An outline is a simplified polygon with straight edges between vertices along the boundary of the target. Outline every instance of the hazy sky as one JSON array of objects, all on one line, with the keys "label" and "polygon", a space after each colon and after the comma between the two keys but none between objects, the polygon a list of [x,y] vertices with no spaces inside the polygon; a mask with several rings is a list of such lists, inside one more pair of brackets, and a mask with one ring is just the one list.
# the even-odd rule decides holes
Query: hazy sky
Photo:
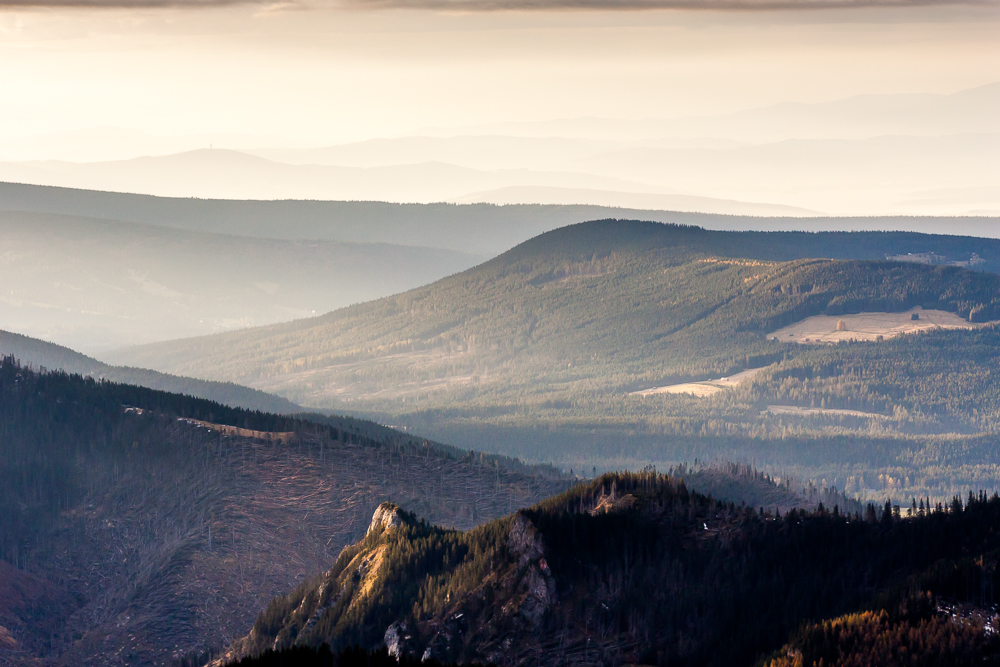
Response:
[{"label": "hazy sky", "polygon": [[399,134],[425,126],[455,126],[511,120],[538,120],[564,117],[665,118],[689,114],[712,114],[783,101],[823,101],[861,93],[950,92],[1000,80],[1000,4],[793,10],[627,10],[439,11],[424,9],[348,9],[247,5],[200,8],[30,8],[0,4],[0,137],[16,137],[51,131],[109,125],[160,133],[250,133],[314,144]]}]

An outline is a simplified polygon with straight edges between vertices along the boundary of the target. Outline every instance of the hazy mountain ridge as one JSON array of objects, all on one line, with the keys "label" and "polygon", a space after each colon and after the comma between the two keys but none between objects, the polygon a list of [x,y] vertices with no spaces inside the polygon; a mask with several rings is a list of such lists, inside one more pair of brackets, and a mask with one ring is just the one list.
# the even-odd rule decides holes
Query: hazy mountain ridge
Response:
[{"label": "hazy mountain ridge", "polygon": [[[76,163],[57,160],[0,163],[0,180],[185,197],[341,199],[407,202],[464,201],[474,194],[499,190],[525,193],[555,187],[572,203],[594,200],[585,191],[619,192],[618,204],[630,201],[627,193],[684,195],[665,205],[689,210],[750,215],[809,214],[813,211],[855,215],[861,213],[968,214],[972,211],[1000,211],[996,165],[1000,88],[999,83],[948,95],[871,95],[814,104],[787,103],[716,117],[642,121],[578,119],[454,131],[443,136],[401,136],[317,148],[240,150],[202,148],[181,152],[194,139],[178,140],[178,150],[166,155],[139,154],[127,160]],[[945,187],[976,187],[980,193],[931,202],[924,192]],[[142,145],[152,145],[150,137],[134,137]]]},{"label": "hazy mountain ridge", "polygon": [[417,164],[389,165],[364,168],[321,165],[288,165],[238,151],[218,149],[201,149],[180,154],[98,163],[45,162],[0,164],[0,180],[6,181],[177,197],[382,201],[427,203],[448,200],[473,192],[512,185],[575,186],[610,189],[645,190],[655,186],[602,175],[561,171],[539,171],[524,168],[490,171],[425,160]]},{"label": "hazy mountain ridge", "polygon": [[13,356],[22,366],[81,375],[119,383],[138,385],[152,389],[207,399],[227,406],[282,414],[302,412],[303,408],[282,398],[257,390],[226,382],[212,382],[170,375],[144,369],[111,366],[65,347],[13,333],[0,330],[0,356]]},{"label": "hazy mountain ridge", "polygon": [[687,195],[693,199],[676,199],[687,210],[755,215],[807,214],[817,211],[856,215],[860,213],[965,214],[973,208],[997,206],[996,194],[958,205],[942,202],[936,208],[921,200],[920,192],[943,187],[997,188],[994,157],[1000,135],[995,132],[931,137],[889,135],[863,139],[788,139],[778,142],[728,148],[660,148],[644,144],[595,152],[543,169],[532,164],[528,156],[515,168],[497,169],[475,168],[433,160],[442,150],[432,150],[412,162],[364,167],[281,163],[238,151],[203,149],[179,154],[100,163],[43,162],[35,163],[0,163],[0,179],[5,181],[176,197],[387,201],[426,203],[467,199],[471,193],[513,188],[558,188],[564,191],[593,190]]},{"label": "hazy mountain ridge", "polygon": [[[670,183],[673,188],[735,199],[755,199],[837,213],[908,211],[926,214],[965,213],[974,208],[996,207],[1000,202],[996,192],[985,192],[977,198],[966,196],[966,209],[956,209],[953,202],[941,202],[936,210],[929,201],[914,209],[923,191],[952,187],[998,187],[996,155],[1000,148],[1000,133],[992,133],[923,137],[889,135],[863,139],[788,139],[774,143],[736,147],[726,150],[635,148],[592,156],[580,161],[588,172],[642,180],[659,184]],[[724,185],[710,190],[705,184],[715,180]]]},{"label": "hazy mountain ridge", "polygon": [[482,257],[450,250],[372,243],[265,239],[59,214],[0,211],[0,226],[6,249],[0,260],[0,276],[6,287],[0,295],[0,317],[7,329],[89,350],[107,349],[130,343],[169,339],[293,319],[402,291],[473,266]]},{"label": "hazy mountain ridge", "polygon": [[819,216],[817,212],[798,207],[764,204],[751,205],[745,202],[676,194],[663,194],[644,192],[629,192],[575,188],[565,188],[530,186],[514,186],[469,194],[453,202],[459,204],[489,203],[506,206],[528,203],[547,205],[587,205],[630,208],[649,210],[654,209],[681,211],[695,211],[708,214],[739,215],[752,212],[758,215]]},{"label": "hazy mountain ridge", "polygon": [[591,117],[558,119],[549,121],[497,123],[456,129],[437,128],[422,130],[422,134],[441,137],[498,134],[521,137],[570,137],[586,139],[612,139],[622,141],[678,136],[738,138],[744,141],[773,141],[796,137],[862,138],[886,134],[905,133],[928,136],[974,131],[995,131],[1000,109],[1000,81],[946,95],[930,94],[860,95],[834,101],[815,103],[786,102],[712,117],[685,117],[666,121],[657,119],[621,120]]},{"label": "hazy mountain ridge", "polygon": [[814,217],[805,222],[798,218],[758,217],[641,210],[582,205],[398,204],[383,202],[331,201],[282,201],[173,198],[0,182],[0,210],[82,216],[148,224],[163,227],[248,237],[294,240],[328,240],[355,243],[386,243],[446,249],[489,256],[497,255],[540,234],[583,221],[609,218],[645,220],[692,225],[718,230],[800,231],[804,228],[814,231],[908,230],[931,234],[949,234],[993,238],[999,235],[996,218],[894,216],[842,218]]}]

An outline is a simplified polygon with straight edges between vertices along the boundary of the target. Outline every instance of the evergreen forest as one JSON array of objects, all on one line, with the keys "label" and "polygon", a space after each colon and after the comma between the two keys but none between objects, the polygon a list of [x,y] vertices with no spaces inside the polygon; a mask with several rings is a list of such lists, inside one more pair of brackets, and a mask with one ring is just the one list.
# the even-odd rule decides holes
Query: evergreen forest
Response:
[{"label": "evergreen forest", "polygon": [[[866,500],[899,502],[925,494],[941,500],[979,488],[998,488],[992,443],[998,428],[994,374],[1000,338],[992,322],[1000,319],[1000,278],[986,260],[976,268],[884,260],[905,252],[936,252],[955,261],[994,256],[988,244],[964,238],[894,233],[737,233],[647,222],[603,220],[547,232],[478,267],[415,290],[307,320],[210,337],[157,344],[122,351],[122,361],[210,379],[235,381],[284,396],[298,403],[365,416],[456,445],[589,472],[654,466],[662,470],[696,461],[742,461],[770,471],[844,489]],[[838,346],[776,341],[773,332],[818,314],[837,317],[866,312],[900,313],[915,308],[952,313],[967,329],[938,329],[876,341],[845,338]],[[707,398],[681,393],[637,394],[653,388],[725,378],[747,370],[758,374]]]},{"label": "evergreen forest", "polygon": [[265,650],[300,647],[387,647],[398,655],[496,664],[583,665],[630,664],[667,665],[748,665],[995,664],[1000,655],[994,594],[997,575],[1000,495],[972,494],[944,505],[921,502],[906,508],[869,505],[861,512],[844,511],[839,505],[787,512],[718,501],[692,490],[676,478],[650,473],[609,474],[511,515],[464,532],[440,529],[393,505],[382,505],[364,539],[343,551],[331,569],[271,603],[225,659],[257,655]]}]

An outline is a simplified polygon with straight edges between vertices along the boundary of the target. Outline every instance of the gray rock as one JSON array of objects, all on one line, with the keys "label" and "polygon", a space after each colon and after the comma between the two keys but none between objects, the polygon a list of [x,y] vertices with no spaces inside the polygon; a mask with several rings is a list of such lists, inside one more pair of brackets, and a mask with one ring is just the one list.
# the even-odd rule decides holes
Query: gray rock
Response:
[{"label": "gray rock", "polygon": [[383,502],[376,510],[366,534],[366,537],[374,532],[381,533],[395,527],[401,526],[404,522],[402,514],[399,508],[393,504],[388,502]]},{"label": "gray rock", "polygon": [[542,558],[544,554],[544,547],[541,536],[532,522],[519,511],[514,518],[507,542],[512,553],[519,558],[519,565],[523,567],[529,562]]},{"label": "gray rock", "polygon": [[404,638],[406,630],[405,624],[394,622],[386,630],[384,637],[384,642],[388,650],[389,655],[399,660],[405,653],[405,642]]}]

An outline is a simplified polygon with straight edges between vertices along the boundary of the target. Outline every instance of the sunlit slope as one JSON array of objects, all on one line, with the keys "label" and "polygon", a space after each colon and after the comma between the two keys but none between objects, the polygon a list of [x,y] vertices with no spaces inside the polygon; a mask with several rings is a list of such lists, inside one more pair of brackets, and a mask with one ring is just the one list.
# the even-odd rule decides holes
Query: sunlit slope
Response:
[{"label": "sunlit slope", "polygon": [[207,378],[231,380],[270,390],[305,404],[401,414],[430,407],[487,404],[494,410],[522,410],[527,403],[570,399],[575,395],[616,394],[681,379],[695,379],[765,365],[783,358],[784,348],[765,334],[813,314],[905,309],[918,305],[937,308],[980,321],[1000,318],[1000,279],[994,274],[900,262],[837,261],[796,257],[872,255],[892,251],[913,252],[931,245],[960,258],[961,250],[976,247],[987,257],[998,257],[990,241],[909,234],[853,234],[729,233],[643,222],[597,221],[546,233],[479,267],[403,294],[286,324],[134,348],[113,355],[114,361]]},{"label": "sunlit slope", "polygon": [[[993,617],[987,593],[996,581],[997,528],[1000,524],[1000,496],[954,499],[949,511],[913,507],[869,506],[860,513],[846,512],[843,506],[819,504],[813,512],[782,511],[718,501],[674,478],[645,474],[614,474],[581,484],[563,494],[464,533],[438,528],[389,503],[378,507],[365,538],[343,550],[331,568],[268,604],[248,635],[233,643],[227,659],[316,645],[382,647],[406,657],[504,665],[654,665],[750,666],[774,652],[804,623],[869,609],[914,624],[887,656],[864,650],[865,644],[882,644],[863,632],[823,636],[807,625],[793,643],[807,655],[827,652],[827,662],[776,660],[775,667],[811,665],[996,665],[995,625],[984,633],[982,619]],[[839,637],[844,654],[856,651],[860,660],[830,661]],[[963,609],[951,618],[934,603]],[[980,619],[960,618],[973,610]]]}]

